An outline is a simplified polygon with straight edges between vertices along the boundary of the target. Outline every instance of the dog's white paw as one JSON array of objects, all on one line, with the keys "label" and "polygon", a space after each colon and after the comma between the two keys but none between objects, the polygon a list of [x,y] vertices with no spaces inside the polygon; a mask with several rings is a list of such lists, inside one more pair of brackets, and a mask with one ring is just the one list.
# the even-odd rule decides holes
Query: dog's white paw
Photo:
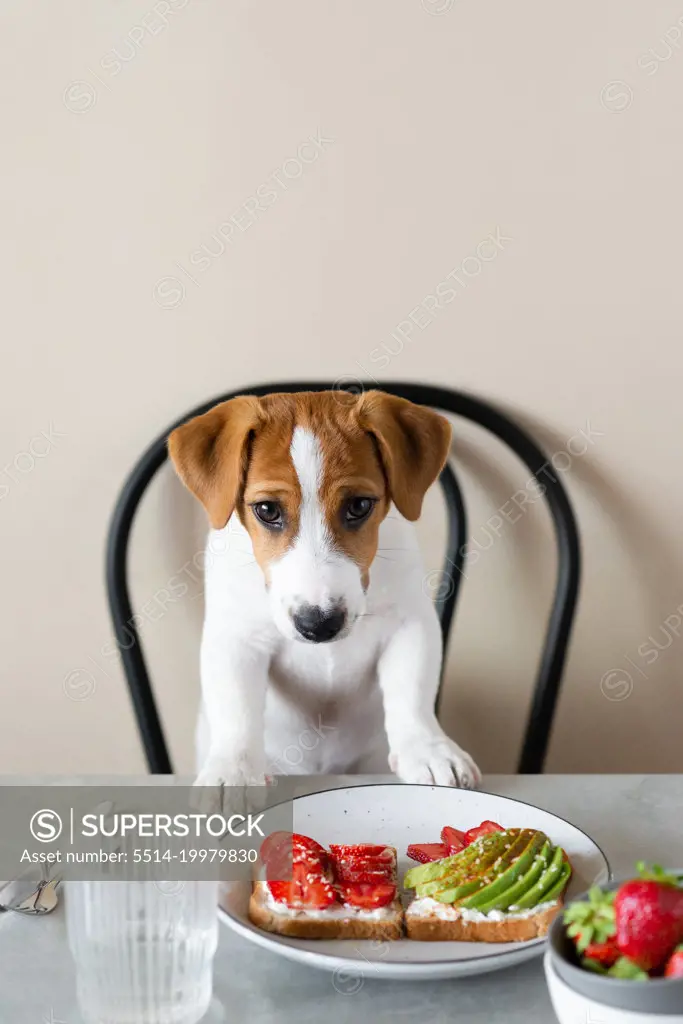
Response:
[{"label": "dog's white paw", "polygon": [[390,755],[389,764],[393,772],[404,782],[416,784],[432,784],[470,789],[476,788],[481,781],[481,773],[470,755],[445,735],[437,735],[429,738],[420,737],[404,743]]},{"label": "dog's white paw", "polygon": [[[262,802],[259,798],[259,790],[253,791],[250,787],[266,787],[266,777],[246,758],[235,759],[214,757],[209,757],[195,781],[191,798],[193,808],[204,815],[217,814],[244,813],[255,808]],[[249,786],[250,792],[246,793]]]}]

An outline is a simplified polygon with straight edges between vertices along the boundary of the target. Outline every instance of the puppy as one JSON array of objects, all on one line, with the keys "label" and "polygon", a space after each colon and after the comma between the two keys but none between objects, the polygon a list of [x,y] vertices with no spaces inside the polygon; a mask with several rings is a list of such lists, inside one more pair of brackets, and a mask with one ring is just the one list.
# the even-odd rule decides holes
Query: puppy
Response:
[{"label": "puppy", "polygon": [[474,787],[481,779],[473,759],[443,732],[433,712],[442,655],[441,633],[433,604],[424,587],[424,571],[412,524],[420,515],[425,492],[437,478],[447,458],[452,433],[448,421],[433,411],[375,390],[356,396],[334,391],[235,397],[176,429],[169,438],[169,452],[179,477],[205,507],[211,526],[206,551],[205,618],[201,648],[202,709],[198,730],[199,786],[261,785],[270,774],[336,774],[390,769],[405,782]]}]

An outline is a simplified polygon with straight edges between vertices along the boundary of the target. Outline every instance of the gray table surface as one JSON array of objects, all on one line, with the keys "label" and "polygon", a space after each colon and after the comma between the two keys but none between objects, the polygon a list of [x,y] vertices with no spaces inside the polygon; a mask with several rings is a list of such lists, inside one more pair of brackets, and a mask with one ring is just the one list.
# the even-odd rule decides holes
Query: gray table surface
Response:
[{"label": "gray table surface", "polygon": [[[333,988],[331,974],[292,963],[257,947],[222,926],[215,968],[215,1004],[209,1021],[298,1024],[350,1024],[415,1020],[438,1024],[455,1021],[491,1024],[551,1024],[555,1020],[545,986],[540,959],[496,973],[454,981],[392,983],[366,977],[358,990],[346,994]],[[639,858],[683,866],[683,776],[491,776],[485,778],[482,789],[530,802],[570,820],[591,835],[605,851],[616,875],[628,873]],[[67,947],[63,906],[46,918],[28,918],[12,914],[0,915],[0,1024],[83,1024],[76,1006],[73,969]],[[306,780],[311,791],[370,780],[357,777]]]}]

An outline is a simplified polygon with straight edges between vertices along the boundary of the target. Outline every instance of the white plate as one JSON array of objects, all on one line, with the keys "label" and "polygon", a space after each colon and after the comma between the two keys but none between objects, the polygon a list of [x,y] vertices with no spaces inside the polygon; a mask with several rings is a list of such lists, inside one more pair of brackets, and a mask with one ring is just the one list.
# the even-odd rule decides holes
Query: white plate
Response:
[{"label": "white plate", "polygon": [[[293,799],[293,830],[315,838],[320,844],[372,842],[395,846],[398,850],[400,879],[413,863],[404,855],[408,844],[416,842],[438,842],[441,828],[447,824],[465,830],[489,818],[506,827],[529,827],[541,830],[569,854],[574,870],[568,892],[578,894],[594,883],[600,884],[612,877],[608,861],[596,843],[578,828],[551,813],[519,801],[487,793],[432,786],[395,784],[370,784],[346,789],[334,789]],[[280,936],[259,930],[248,919],[248,904],[251,886],[247,881],[227,884],[222,900],[222,919],[241,936],[284,957],[335,973],[334,986],[347,994],[360,986],[362,977],[415,980],[472,975],[502,969],[542,954],[545,938],[511,944],[492,944],[453,942],[309,940]],[[261,826],[267,835],[267,814]]]}]

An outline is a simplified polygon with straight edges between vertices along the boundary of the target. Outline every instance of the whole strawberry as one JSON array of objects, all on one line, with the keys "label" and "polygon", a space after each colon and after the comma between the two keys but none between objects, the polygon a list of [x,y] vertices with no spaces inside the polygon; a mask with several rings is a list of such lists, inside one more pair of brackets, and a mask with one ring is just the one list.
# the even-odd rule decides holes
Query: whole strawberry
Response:
[{"label": "whole strawberry", "polygon": [[616,942],[622,954],[644,971],[649,971],[662,967],[674,948],[683,940],[683,890],[674,876],[667,875],[657,866],[650,870],[639,864],[641,878],[627,882],[618,889],[615,901],[616,925]]}]

